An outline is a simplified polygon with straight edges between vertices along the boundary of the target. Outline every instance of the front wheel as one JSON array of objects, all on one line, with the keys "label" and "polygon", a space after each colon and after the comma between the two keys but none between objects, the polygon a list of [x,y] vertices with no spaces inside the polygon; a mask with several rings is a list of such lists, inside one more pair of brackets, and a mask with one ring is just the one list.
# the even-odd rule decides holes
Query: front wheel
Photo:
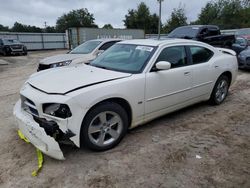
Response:
[{"label": "front wheel", "polygon": [[112,102],[105,102],[97,106],[88,113],[85,118],[82,125],[81,132],[81,145],[83,145],[90,149],[101,151],[110,149],[117,145],[125,135],[127,131],[128,125],[128,117],[126,112],[119,104]]},{"label": "front wheel", "polygon": [[221,76],[220,76],[218,80],[216,82],[212,93],[210,98],[210,102],[213,104],[218,105],[222,103],[225,99],[227,96],[229,88],[229,80],[227,76],[223,75]]}]

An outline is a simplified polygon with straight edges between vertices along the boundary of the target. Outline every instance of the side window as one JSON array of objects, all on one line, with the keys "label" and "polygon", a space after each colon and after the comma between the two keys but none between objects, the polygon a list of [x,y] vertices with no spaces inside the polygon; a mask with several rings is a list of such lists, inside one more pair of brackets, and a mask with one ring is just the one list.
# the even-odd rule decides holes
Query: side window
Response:
[{"label": "side window", "polygon": [[209,31],[209,36],[211,36],[220,35],[220,31],[218,29],[214,28],[210,28]]},{"label": "side window", "polygon": [[208,34],[208,30],[209,29],[205,28],[201,30],[200,33],[203,37],[206,37]]},{"label": "side window", "polygon": [[166,48],[163,50],[162,51],[157,59],[156,63],[157,62],[162,61],[169,61],[167,62],[171,63],[171,68],[181,67],[187,65],[187,57],[186,53],[185,48],[184,46],[177,46],[175,47],[170,47]]},{"label": "side window", "polygon": [[213,52],[210,50],[206,48],[197,46],[191,46],[190,48],[192,59],[193,64],[196,64],[208,62],[213,55]]},{"label": "side window", "polygon": [[99,50],[104,50],[105,51],[106,50],[113,45],[118,42],[120,41],[113,41],[111,42],[107,42],[100,47]]}]

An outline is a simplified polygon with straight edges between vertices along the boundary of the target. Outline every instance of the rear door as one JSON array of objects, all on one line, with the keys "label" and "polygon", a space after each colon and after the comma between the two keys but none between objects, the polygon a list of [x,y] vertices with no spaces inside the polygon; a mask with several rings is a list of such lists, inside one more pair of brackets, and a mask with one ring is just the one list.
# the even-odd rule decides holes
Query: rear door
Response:
[{"label": "rear door", "polygon": [[187,46],[189,52],[192,60],[192,64],[190,67],[192,70],[193,76],[192,74],[193,79],[192,90],[192,96],[193,98],[200,97],[211,92],[211,86],[212,88],[214,78],[213,77],[213,72],[215,71],[216,67],[215,68],[213,62],[212,58],[214,54],[212,51],[204,47],[200,46]]}]

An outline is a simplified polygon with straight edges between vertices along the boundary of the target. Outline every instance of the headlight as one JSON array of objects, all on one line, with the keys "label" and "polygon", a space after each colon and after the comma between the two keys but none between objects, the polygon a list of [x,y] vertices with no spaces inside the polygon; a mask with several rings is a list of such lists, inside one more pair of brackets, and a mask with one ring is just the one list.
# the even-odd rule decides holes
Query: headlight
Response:
[{"label": "headlight", "polygon": [[67,60],[69,61],[60,62],[52,64],[51,65],[50,67],[52,68],[65,66],[69,65],[72,61],[73,60]]},{"label": "headlight", "polygon": [[45,103],[47,104],[43,104],[43,112],[46,114],[57,117],[65,119],[66,118],[71,117],[71,115],[72,115],[70,110],[68,106],[69,105],[64,104],[54,103]]},{"label": "headlight", "polygon": [[243,54],[239,54],[239,58],[241,59],[245,59],[246,57],[247,56]]}]

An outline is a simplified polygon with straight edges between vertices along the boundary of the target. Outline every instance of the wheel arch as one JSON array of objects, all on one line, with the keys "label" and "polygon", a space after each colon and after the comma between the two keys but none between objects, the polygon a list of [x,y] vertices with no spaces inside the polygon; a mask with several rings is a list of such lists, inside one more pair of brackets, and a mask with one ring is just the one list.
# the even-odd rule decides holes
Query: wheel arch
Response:
[{"label": "wheel arch", "polygon": [[86,113],[82,121],[82,123],[80,129],[79,140],[80,146],[81,148],[82,142],[81,133],[83,128],[83,124],[86,118],[87,114],[97,106],[103,103],[109,102],[113,102],[119,104],[126,112],[128,116],[128,128],[131,127],[132,119],[132,110],[131,106],[128,101],[123,98],[119,97],[111,97],[113,98],[108,98],[98,102],[91,106]]},{"label": "wheel arch", "polygon": [[113,102],[119,104],[126,112],[128,116],[129,124],[129,128],[131,125],[133,116],[132,114],[132,110],[131,106],[127,100],[123,98],[119,97],[112,97],[110,98],[104,99],[96,103],[89,108],[84,117],[82,123],[83,123],[87,114],[93,109],[97,106],[103,103],[108,102]]},{"label": "wheel arch", "polygon": [[229,80],[229,87],[231,85],[232,79],[232,73],[230,71],[226,71],[222,73],[219,77],[221,77],[223,75],[227,76]]}]

